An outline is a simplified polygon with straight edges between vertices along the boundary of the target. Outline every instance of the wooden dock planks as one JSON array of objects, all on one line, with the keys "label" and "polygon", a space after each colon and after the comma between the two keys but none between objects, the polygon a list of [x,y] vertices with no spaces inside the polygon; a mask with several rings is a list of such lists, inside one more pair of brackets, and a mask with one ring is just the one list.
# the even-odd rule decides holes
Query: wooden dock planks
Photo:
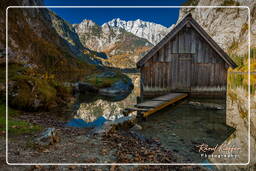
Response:
[{"label": "wooden dock planks", "polygon": [[152,100],[148,101],[135,105],[136,107],[141,108],[153,108],[158,106],[162,104],[163,103],[165,102],[163,101],[155,101]]},{"label": "wooden dock planks", "polygon": [[170,93],[165,95],[157,97],[148,101],[134,105],[136,107],[132,108],[126,108],[125,111],[126,114],[134,111],[138,111],[142,113],[144,118],[145,117],[146,117],[176,102],[188,96],[188,94],[186,93]]},{"label": "wooden dock planks", "polygon": [[143,117],[146,117],[166,107],[184,98],[188,96],[188,94],[186,93],[180,93],[180,94],[174,97],[168,101],[163,101],[163,103],[161,105],[157,106],[154,108],[145,112],[143,112]]}]

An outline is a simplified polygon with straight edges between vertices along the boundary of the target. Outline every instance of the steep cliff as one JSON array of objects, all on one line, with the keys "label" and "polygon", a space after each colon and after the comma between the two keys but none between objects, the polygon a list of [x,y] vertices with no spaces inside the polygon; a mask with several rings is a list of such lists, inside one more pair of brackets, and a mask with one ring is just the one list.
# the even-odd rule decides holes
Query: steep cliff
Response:
[{"label": "steep cliff", "polygon": [[[227,52],[232,55],[236,55],[240,56],[245,55],[248,51],[248,38],[248,12],[247,8],[200,8],[186,9],[184,8],[180,10],[179,20],[188,12],[192,13],[192,15],[197,21],[220,46]],[[250,30],[251,38],[251,48],[256,48],[256,1],[252,0],[246,0],[248,1],[240,0],[190,0],[183,5],[211,6],[247,6],[250,8],[251,24]]]},{"label": "steep cliff", "polygon": [[49,11],[50,16],[53,28],[54,28],[59,35],[63,38],[72,53],[74,53],[76,57],[82,60],[85,60],[85,62],[88,58],[92,60],[91,62],[96,64],[100,64],[101,62],[100,58],[107,58],[107,56],[103,53],[99,53],[83,46],[81,42],[80,41],[79,37],[76,32],[72,25],[51,11]]}]

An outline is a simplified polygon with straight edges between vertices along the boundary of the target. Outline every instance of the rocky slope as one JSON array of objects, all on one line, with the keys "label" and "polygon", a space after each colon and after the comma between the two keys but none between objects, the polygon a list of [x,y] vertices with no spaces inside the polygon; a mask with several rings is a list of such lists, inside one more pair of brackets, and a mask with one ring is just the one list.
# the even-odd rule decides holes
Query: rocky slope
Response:
[{"label": "rocky slope", "polygon": [[[193,16],[199,23],[223,49],[232,55],[238,55],[240,56],[246,54],[248,51],[248,12],[246,8],[242,8],[236,9],[238,8],[229,9],[231,8],[214,9],[204,8],[206,9],[198,8],[194,9],[180,9],[179,21],[186,13],[191,12]],[[256,1],[252,0],[242,1],[244,0],[230,0],[226,1],[222,0],[190,0],[184,5],[212,6],[249,6],[251,13],[251,27],[250,31],[251,37],[251,48],[256,48]]]},{"label": "rocky slope", "polygon": [[[93,64],[97,63],[93,56],[97,56],[97,52],[92,51],[82,45],[77,35],[74,30],[70,25],[47,9],[39,8],[33,8],[19,9],[10,8],[8,11],[8,72],[8,95],[9,105],[16,109],[27,110],[48,110],[60,106],[64,106],[71,102],[73,98],[72,89],[70,86],[66,86],[64,82],[78,81],[79,79],[96,72],[101,72]],[[4,103],[5,95],[5,53],[5,27],[0,27],[0,50],[1,54],[0,69],[0,104]],[[44,5],[42,0],[32,1],[27,0],[19,1],[13,1],[6,1],[1,4],[0,17],[0,23],[5,23],[5,8],[8,6],[17,6]]]},{"label": "rocky slope", "polygon": [[139,37],[119,27],[113,27],[106,23],[101,26],[98,25],[94,22],[90,20],[84,20],[79,24],[73,25],[83,45],[91,49],[96,51],[100,51],[106,53],[110,58],[104,62],[111,66],[125,68],[130,67],[134,67],[137,60],[148,50],[152,47],[151,43],[145,39]]},{"label": "rocky slope", "polygon": [[91,49],[84,47],[80,41],[79,37],[76,32],[72,25],[70,24],[60,17],[53,12],[51,11],[49,11],[50,16],[52,24],[52,25],[58,34],[66,41],[68,45],[70,50],[80,59],[88,58],[88,57],[92,59],[94,64],[95,63],[97,64],[101,63],[101,61],[97,59],[102,58],[107,58],[107,56],[103,53],[99,53],[95,51],[89,50]]},{"label": "rocky slope", "polygon": [[[9,30],[8,34],[9,40],[8,44],[9,60],[24,64],[29,64],[42,69],[46,69],[53,64],[56,66],[62,65],[67,67],[65,68],[70,68],[72,64],[77,65],[81,60],[87,63],[96,63],[91,54],[83,54],[81,50],[83,47],[79,41],[78,37],[72,28],[68,23],[62,22],[56,22],[62,20],[47,9],[40,8],[36,9],[14,9],[10,8],[8,12],[9,12],[8,24]],[[26,0],[22,1],[9,1],[2,5],[4,6],[15,5],[43,5],[43,1],[39,0],[32,2]],[[0,47],[4,51],[5,43],[5,31],[4,27],[0,27],[0,31],[1,34]],[[1,23],[4,23],[5,15],[5,11],[1,9]],[[62,69],[65,67],[61,67]]]},{"label": "rocky slope", "polygon": [[148,41],[154,45],[155,45],[172,29],[173,25],[169,28],[167,28],[159,24],[158,24],[151,22],[144,21],[139,19],[133,21],[129,21],[121,20],[120,18],[116,18],[106,23],[112,27],[116,27],[121,28],[141,38],[147,39]]},{"label": "rocky slope", "polygon": [[70,24],[56,14],[52,11],[49,11],[50,16],[52,23],[52,24],[56,31],[61,37],[67,41],[72,45],[75,46],[80,49],[84,48],[80,41],[78,36],[71,24]]}]

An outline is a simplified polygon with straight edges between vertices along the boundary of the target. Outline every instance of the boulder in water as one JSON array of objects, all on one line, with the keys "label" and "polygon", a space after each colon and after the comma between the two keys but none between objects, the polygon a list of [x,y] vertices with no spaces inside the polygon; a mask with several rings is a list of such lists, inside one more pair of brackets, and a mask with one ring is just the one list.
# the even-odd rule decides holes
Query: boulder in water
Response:
[{"label": "boulder in water", "polygon": [[204,108],[202,109],[220,110],[224,110],[225,109],[224,106],[217,104],[213,103],[209,103],[197,102],[190,101],[188,104],[192,105],[197,108],[200,109]]},{"label": "boulder in water", "polygon": [[126,81],[120,80],[116,82],[110,87],[101,89],[100,88],[99,92],[101,95],[110,96],[114,96],[126,94],[129,94],[133,88],[133,85],[131,80],[124,82]]},{"label": "boulder in water", "polygon": [[101,127],[97,127],[93,129],[90,133],[92,135],[102,134],[107,133],[114,129],[124,128],[125,129],[130,128],[135,124],[136,120],[136,116],[126,116],[122,117],[112,121],[106,121]]},{"label": "boulder in water", "polygon": [[59,140],[59,136],[58,136],[55,128],[47,128],[47,129],[43,131],[39,137],[35,139],[35,144],[42,146],[46,146],[55,144],[55,143],[59,142],[60,138]]},{"label": "boulder in water", "polygon": [[138,131],[142,130],[142,126],[137,124],[136,124],[129,130],[132,131]]},{"label": "boulder in water", "polygon": [[97,93],[98,91],[98,89],[92,85],[88,83],[84,82],[80,82],[79,84],[78,82],[78,87],[79,91],[83,93],[88,92]]}]

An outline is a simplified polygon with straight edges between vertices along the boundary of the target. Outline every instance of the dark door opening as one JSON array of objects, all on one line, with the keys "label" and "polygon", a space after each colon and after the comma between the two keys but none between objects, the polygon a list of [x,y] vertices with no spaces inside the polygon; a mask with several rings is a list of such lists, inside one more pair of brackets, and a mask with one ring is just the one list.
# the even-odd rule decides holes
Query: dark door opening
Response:
[{"label": "dark door opening", "polygon": [[173,55],[171,62],[171,71],[172,75],[171,84],[171,91],[182,92],[190,92],[191,88],[191,74],[192,74],[191,70],[192,62],[192,58],[191,54],[178,54],[174,56]]}]

